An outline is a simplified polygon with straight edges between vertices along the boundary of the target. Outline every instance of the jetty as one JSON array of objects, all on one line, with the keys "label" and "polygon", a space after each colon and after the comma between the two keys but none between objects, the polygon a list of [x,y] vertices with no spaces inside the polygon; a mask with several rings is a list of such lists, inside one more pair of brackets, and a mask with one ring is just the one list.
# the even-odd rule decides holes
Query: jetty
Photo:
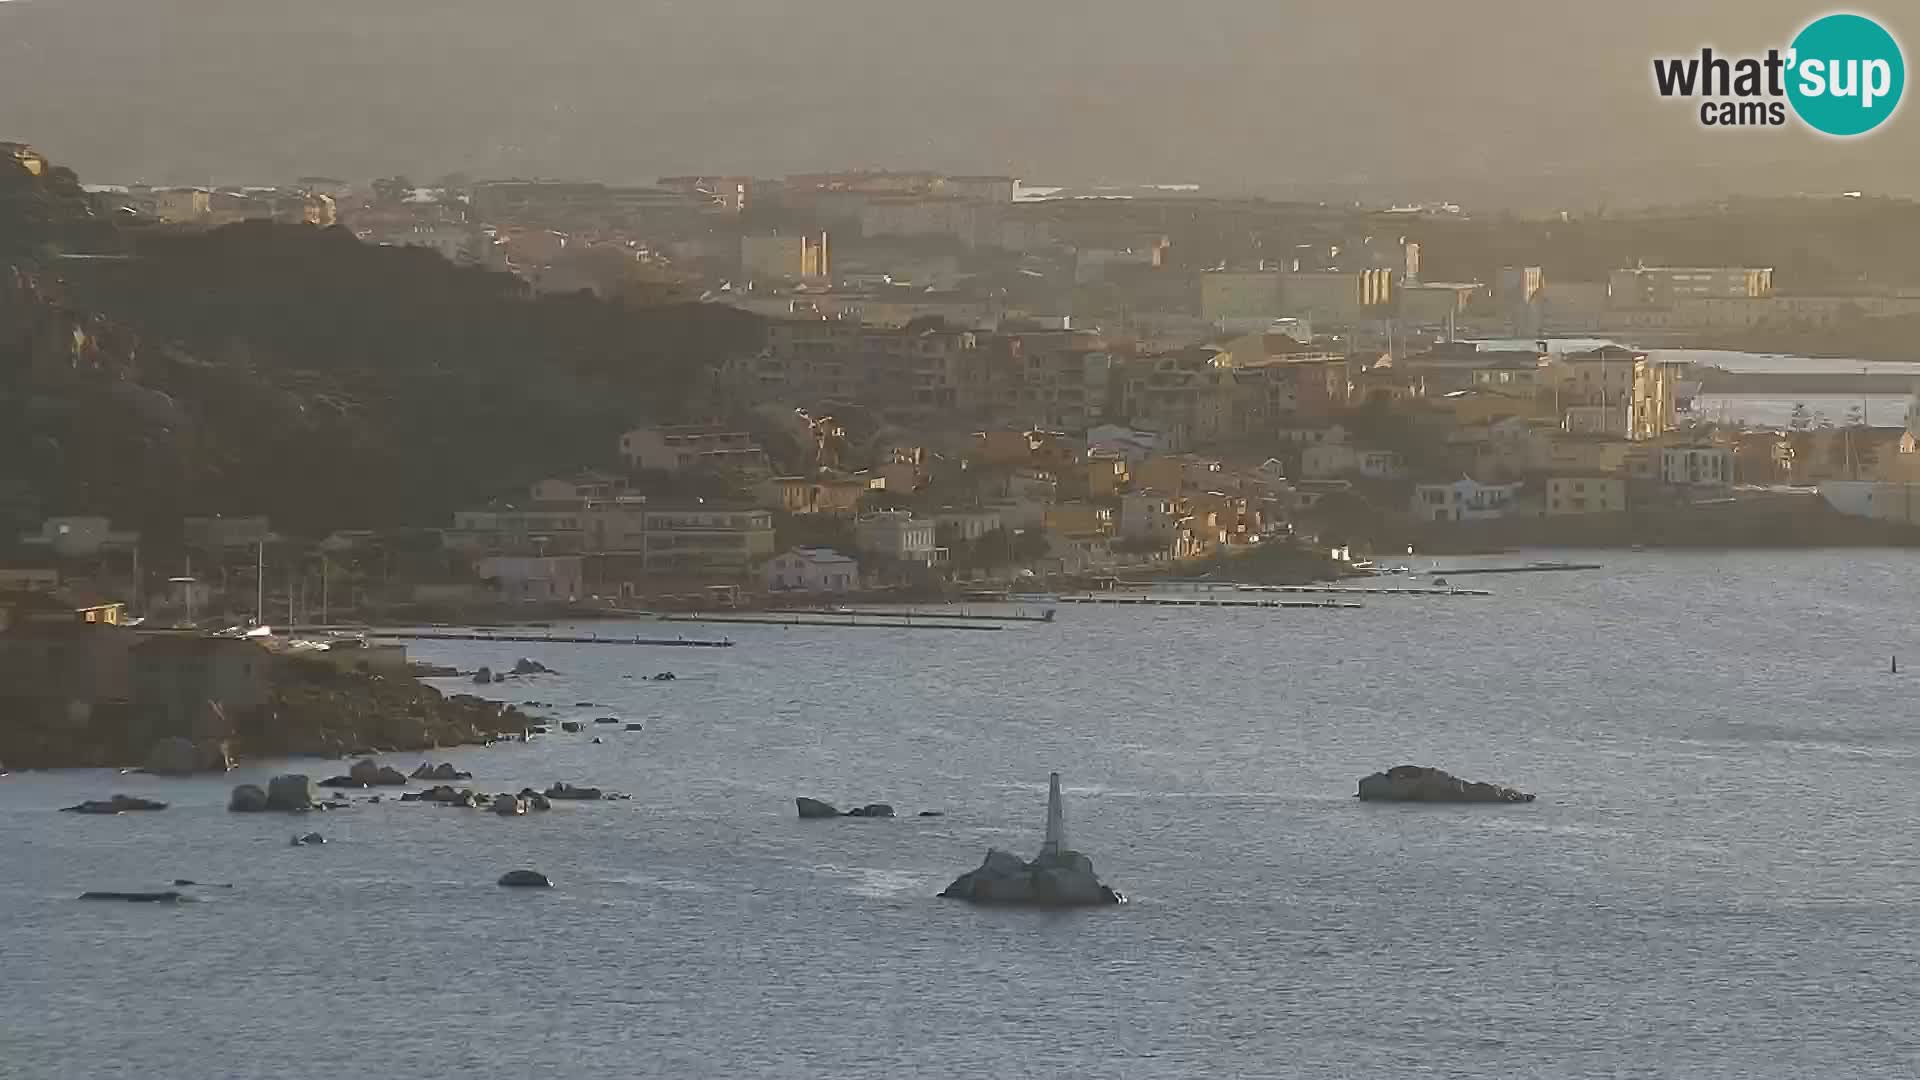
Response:
[{"label": "jetty", "polygon": [[759,625],[795,627],[981,631],[997,631],[1007,629],[1001,623],[932,621],[885,613],[837,614],[819,612],[785,616],[769,615],[661,614],[661,621]]},{"label": "jetty", "polygon": [[1585,571],[1604,569],[1602,564],[1554,562],[1540,562],[1516,566],[1464,567],[1448,569],[1435,569],[1424,572],[1433,577],[1446,577],[1483,574],[1503,574]]},{"label": "jetty", "polygon": [[824,616],[912,619],[945,619],[999,622],[1029,622],[1052,623],[1056,613],[1050,608],[1038,614],[1026,612],[1007,614],[997,614],[962,611],[957,612],[912,610],[902,611],[867,610],[803,609],[791,613]]},{"label": "jetty", "polygon": [[727,639],[711,640],[680,638],[653,638],[618,635],[547,635],[432,631],[412,631],[375,629],[366,631],[366,637],[405,640],[479,641],[521,643],[622,645],[631,646],[721,648],[732,647],[735,643]]},{"label": "jetty", "polygon": [[1331,599],[1317,600],[1288,600],[1273,598],[1228,598],[1217,596],[1160,596],[1135,593],[1109,593],[1060,597],[1061,603],[1125,606],[1160,606],[1202,608],[1232,607],[1261,608],[1360,609],[1362,604]]},{"label": "jetty", "polygon": [[1267,592],[1291,594],[1322,595],[1435,596],[1487,597],[1495,594],[1487,590],[1465,589],[1442,586],[1416,586],[1394,587],[1271,585],[1237,585],[1234,590],[1242,592]]}]

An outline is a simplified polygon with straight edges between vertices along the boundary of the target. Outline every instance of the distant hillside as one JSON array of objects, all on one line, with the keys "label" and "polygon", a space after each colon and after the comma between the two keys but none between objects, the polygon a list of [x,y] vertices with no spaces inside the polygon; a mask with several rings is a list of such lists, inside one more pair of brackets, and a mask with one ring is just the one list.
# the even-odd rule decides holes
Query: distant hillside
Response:
[{"label": "distant hillside", "polygon": [[103,512],[162,533],[183,513],[269,513],[280,528],[314,534],[331,528],[444,523],[450,510],[555,472],[613,459],[618,433],[641,418],[679,419],[722,359],[759,341],[756,318],[718,306],[626,307],[585,295],[533,296],[512,276],[458,267],[427,251],[366,246],[342,231],[248,223],[206,232],[135,231],[121,235],[128,257],[81,259],[47,256],[0,259],[0,461],[25,467],[0,469],[0,530],[47,513]]}]

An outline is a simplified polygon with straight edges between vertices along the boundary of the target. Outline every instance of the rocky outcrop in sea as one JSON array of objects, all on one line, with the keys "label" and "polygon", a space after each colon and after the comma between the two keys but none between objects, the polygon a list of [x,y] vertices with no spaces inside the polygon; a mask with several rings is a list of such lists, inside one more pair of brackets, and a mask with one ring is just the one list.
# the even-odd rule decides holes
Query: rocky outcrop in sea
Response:
[{"label": "rocky outcrop in sea", "polygon": [[1360,779],[1356,796],[1363,801],[1454,803],[1524,803],[1534,801],[1536,795],[1491,783],[1466,781],[1437,768],[1411,765],[1401,765]]},{"label": "rocky outcrop in sea", "polygon": [[1031,862],[999,849],[990,849],[980,867],[957,878],[939,896],[984,904],[1056,908],[1110,905],[1124,902],[1124,897],[1098,880],[1090,858],[1067,847],[1059,773],[1051,773],[1045,838],[1040,852]]}]

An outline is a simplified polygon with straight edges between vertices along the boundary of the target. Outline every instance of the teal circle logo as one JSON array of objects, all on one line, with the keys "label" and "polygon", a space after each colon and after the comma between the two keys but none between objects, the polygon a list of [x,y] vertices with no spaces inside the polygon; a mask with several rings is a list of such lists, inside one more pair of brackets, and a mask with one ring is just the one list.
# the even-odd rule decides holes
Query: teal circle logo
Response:
[{"label": "teal circle logo", "polygon": [[1855,14],[1829,14],[1802,29],[1791,44],[1788,97],[1801,120],[1824,134],[1845,137],[1868,133],[1886,121],[1898,106],[1904,87],[1904,60],[1898,41],[1876,21]]}]

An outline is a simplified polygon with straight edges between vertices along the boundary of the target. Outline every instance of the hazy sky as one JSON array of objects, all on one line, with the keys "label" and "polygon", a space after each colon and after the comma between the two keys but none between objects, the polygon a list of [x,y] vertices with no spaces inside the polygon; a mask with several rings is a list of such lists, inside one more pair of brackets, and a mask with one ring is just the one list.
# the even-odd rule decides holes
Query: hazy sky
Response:
[{"label": "hazy sky", "polygon": [[[762,175],[860,165],[1017,173],[1035,182],[1175,181],[1303,194],[1349,188],[1376,197],[1534,197],[1557,186],[1571,203],[1750,191],[1920,188],[1920,120],[1911,101],[1883,131],[1852,144],[1829,141],[1797,128],[1707,132],[1687,104],[1659,101],[1651,89],[1650,58],[1715,47],[1757,51],[1786,42],[1823,4],[1774,0],[1560,2],[1520,0],[1286,2],[1278,0],[457,0],[0,0],[0,137],[29,140],[94,182],[273,182],[315,172],[358,180],[385,173],[575,176],[642,182],[673,172],[741,172]],[[1920,5],[1882,9],[1896,32],[1920,42]]]}]

